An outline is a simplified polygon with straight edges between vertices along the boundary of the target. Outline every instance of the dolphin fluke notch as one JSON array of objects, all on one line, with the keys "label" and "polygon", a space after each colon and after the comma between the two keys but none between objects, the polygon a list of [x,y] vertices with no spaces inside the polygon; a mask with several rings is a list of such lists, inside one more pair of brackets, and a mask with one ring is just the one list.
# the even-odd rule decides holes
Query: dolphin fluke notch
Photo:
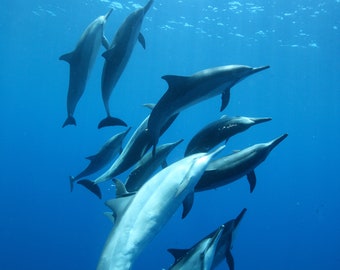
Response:
[{"label": "dolphin fluke notch", "polygon": [[94,194],[100,199],[102,198],[101,190],[100,189],[98,185],[91,181],[86,179],[82,180],[79,180],[77,183],[83,186],[93,193]]},{"label": "dolphin fluke notch", "polygon": [[76,121],[74,117],[72,116],[68,116],[68,117],[63,124],[62,127],[63,128],[68,125],[72,125],[76,126]]},{"label": "dolphin fluke notch", "polygon": [[118,118],[113,117],[109,116],[102,120],[101,120],[99,124],[98,125],[98,129],[109,126],[125,126],[126,128],[127,124],[124,121]]}]

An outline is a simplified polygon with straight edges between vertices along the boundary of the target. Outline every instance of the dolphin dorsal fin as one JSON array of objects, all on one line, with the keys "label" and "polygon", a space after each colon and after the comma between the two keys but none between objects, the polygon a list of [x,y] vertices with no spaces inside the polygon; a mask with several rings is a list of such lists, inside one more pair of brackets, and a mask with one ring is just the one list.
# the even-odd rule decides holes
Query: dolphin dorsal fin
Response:
[{"label": "dolphin dorsal fin", "polygon": [[62,56],[59,57],[59,60],[62,60],[68,62],[70,64],[71,64],[73,57],[73,52],[69,53],[67,53],[62,55]]},{"label": "dolphin dorsal fin", "polygon": [[92,155],[84,158],[91,161],[94,159],[95,159],[96,155]]},{"label": "dolphin dorsal fin", "polygon": [[138,39],[139,42],[145,50],[146,47],[145,42],[145,40],[144,36],[140,33],[139,32]]},{"label": "dolphin dorsal fin", "polygon": [[185,84],[189,77],[185,76],[171,75],[165,75],[161,77],[168,83],[169,90],[170,89],[177,89],[175,88],[180,87],[184,84]]},{"label": "dolphin dorsal fin", "polygon": [[168,249],[168,251],[174,258],[176,263],[178,261],[188,253],[189,249]]}]

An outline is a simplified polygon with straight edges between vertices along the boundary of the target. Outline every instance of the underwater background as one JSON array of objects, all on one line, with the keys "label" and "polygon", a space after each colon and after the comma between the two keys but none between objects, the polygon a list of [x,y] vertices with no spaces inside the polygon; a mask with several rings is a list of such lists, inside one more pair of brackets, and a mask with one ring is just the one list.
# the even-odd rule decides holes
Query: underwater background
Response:
[{"label": "underwater background", "polygon": [[[129,62],[112,94],[110,103],[113,116],[121,118],[134,130],[150,112],[141,104],[157,102],[167,89],[167,83],[160,77],[167,74],[189,75],[204,69],[221,65],[238,64],[253,66],[271,65],[270,69],[250,77],[232,88],[230,104],[220,113],[220,96],[210,99],[185,110],[159,141],[165,143],[185,139],[168,157],[169,164],[181,158],[190,138],[205,125],[225,114],[231,116],[272,117],[272,121],[254,127],[229,139],[224,154],[245,148],[254,144],[269,141],[285,133],[290,134],[256,170],[257,184],[253,193],[249,193],[249,186],[245,178],[220,188],[196,194],[192,210],[183,221],[179,209],[167,225],[138,258],[133,269],[167,269],[174,261],[167,248],[188,248],[225,222],[236,217],[245,206],[248,210],[239,227],[232,251],[235,261],[235,269],[283,270],[294,269],[340,269],[340,179],[339,174],[340,126],[340,0],[312,1],[258,1],[188,0],[174,1],[156,0],[143,21],[142,32],[146,41],[146,50],[137,43]],[[99,199],[78,184],[70,193],[69,176],[77,174],[89,164],[85,157],[95,153],[109,137],[124,130],[124,127],[109,127],[98,130],[96,125],[105,115],[100,92],[100,78],[104,59],[99,54],[89,77],[85,92],[76,109],[77,126],[61,127],[66,117],[66,99],[69,75],[68,64],[57,59],[62,55],[73,50],[83,31],[92,20],[108,11],[110,7],[115,8],[105,27],[105,35],[111,41],[118,27],[133,10],[144,5],[147,1],[35,1],[2,0],[0,23],[0,109],[1,121],[0,144],[1,187],[0,196],[0,269],[95,269],[104,244],[113,224],[102,213],[109,210],[103,203],[116,195],[113,183],[102,184],[103,200]],[[224,261],[217,269],[229,269]],[[127,172],[117,177],[126,180]]]}]

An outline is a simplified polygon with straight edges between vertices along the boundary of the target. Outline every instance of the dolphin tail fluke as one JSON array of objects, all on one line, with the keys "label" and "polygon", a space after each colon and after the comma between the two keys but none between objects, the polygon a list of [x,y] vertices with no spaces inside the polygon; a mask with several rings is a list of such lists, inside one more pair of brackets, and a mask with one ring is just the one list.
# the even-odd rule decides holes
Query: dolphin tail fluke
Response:
[{"label": "dolphin tail fluke", "polygon": [[85,180],[81,180],[77,182],[77,183],[82,185],[97,196],[100,200],[102,197],[101,191],[98,185],[93,182],[89,180],[83,179]]},{"label": "dolphin tail fluke", "polygon": [[101,120],[99,124],[98,125],[98,129],[109,126],[127,126],[127,124],[122,120],[121,119],[109,116],[102,120]]},{"label": "dolphin tail fluke", "polygon": [[72,125],[76,126],[76,121],[74,117],[72,116],[68,116],[68,117],[63,124],[62,127],[63,128],[68,125]]}]

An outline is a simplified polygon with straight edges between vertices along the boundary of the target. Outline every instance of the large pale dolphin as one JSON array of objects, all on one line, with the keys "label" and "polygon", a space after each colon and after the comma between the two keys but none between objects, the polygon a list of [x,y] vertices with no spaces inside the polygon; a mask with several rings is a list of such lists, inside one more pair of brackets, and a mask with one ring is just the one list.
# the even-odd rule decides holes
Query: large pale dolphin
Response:
[{"label": "large pale dolphin", "polygon": [[[85,179],[77,182],[84,186],[100,198],[101,198],[101,193],[99,188],[97,184],[110,180],[111,180],[116,176],[124,172],[130,168],[140,160],[147,152],[151,147],[152,143],[146,129],[148,121],[150,115],[148,115],[142,122],[134,132],[124,148],[122,152],[108,170],[98,177],[93,181]],[[176,114],[169,119],[161,129],[161,135],[167,130],[179,114]],[[152,104],[146,104],[147,107],[152,108],[155,106]]]},{"label": "large pale dolphin", "polygon": [[183,140],[176,141],[178,142],[164,144],[157,147],[155,155],[149,152],[143,156],[134,169],[129,175],[126,181],[125,185],[126,189],[130,192],[134,192],[138,191],[143,184],[151,177],[158,167],[162,166],[162,168],[168,167],[167,166],[166,158],[175,147],[183,141]]},{"label": "large pale dolphin", "polygon": [[254,190],[256,183],[256,176],[254,171],[256,167],[262,163],[273,149],[289,135],[284,133],[283,135],[269,142],[265,143],[256,144],[227,156],[215,160],[211,162],[202,176],[195,188],[196,192],[214,189],[231,183],[246,175],[250,186],[250,193]]},{"label": "large pale dolphin", "polygon": [[73,183],[78,180],[84,177],[94,173],[101,169],[111,161],[116,155],[122,151],[122,143],[127,134],[131,128],[128,128],[127,130],[114,135],[108,140],[105,143],[97,153],[85,158],[90,160],[90,164],[81,172],[75,177],[70,176],[71,192],[73,189]]},{"label": "large pale dolphin", "polygon": [[84,92],[88,76],[99,50],[101,44],[103,44],[105,48],[109,48],[109,44],[103,33],[104,31],[104,25],[112,10],[111,8],[106,15],[100,16],[96,19],[85,29],[74,51],[63,55],[58,59],[68,62],[70,65],[69,85],[67,99],[67,110],[68,116],[62,127],[69,125],[77,125],[73,115],[77,104]]},{"label": "large pale dolphin", "polygon": [[157,103],[150,116],[148,124],[148,132],[153,143],[154,149],[158,142],[160,129],[165,121],[170,117],[199,102],[220,94],[222,94],[222,100],[221,111],[226,107],[229,102],[230,96],[230,90],[235,84],[249,76],[260,71],[267,69],[270,66],[265,66],[254,68],[242,65],[228,65],[208,69],[198,72],[190,76],[182,76],[168,75],[161,77],[168,82],[168,89],[166,92]]},{"label": "large pale dolphin", "polygon": [[188,144],[185,152],[185,156],[195,153],[202,152],[207,152],[220,143],[224,141],[228,141],[229,138],[237,134],[246,130],[252,126],[256,124],[262,123],[271,120],[271,118],[253,118],[241,116],[234,117],[230,117],[223,115],[220,119],[210,123],[201,129],[191,140]]},{"label": "large pale dolphin", "polygon": [[116,179],[117,194],[116,198],[107,202],[107,205],[112,209],[115,220],[115,224],[108,237],[101,255],[97,268],[97,270],[104,270],[111,269],[120,270],[131,269],[133,263],[137,257],[149,243],[160,231],[183,202],[183,218],[187,215],[191,208],[193,203],[194,187],[211,159],[225,147],[223,146],[211,153],[198,153],[182,159],[170,165],[159,172],[143,185],[135,195],[127,192],[124,185]]},{"label": "large pale dolphin", "polygon": [[218,240],[213,256],[213,260],[209,267],[204,269],[215,269],[225,258],[230,270],[234,270],[234,260],[231,251],[233,244],[234,236],[235,232],[247,209],[245,207],[241,212],[236,218],[224,223],[221,227],[216,230],[212,232],[197,243],[190,249],[169,249],[168,251],[173,255],[175,259],[175,263],[171,266],[170,270],[176,269],[189,270],[200,269],[204,268],[190,268],[192,259],[198,253],[201,251],[201,247],[215,237],[222,229],[222,233]]},{"label": "large pale dolphin", "polygon": [[[180,250],[181,252],[181,258],[176,258],[176,262],[168,270],[210,270],[213,263],[217,247],[221,237],[224,230],[224,224],[217,230],[216,230],[214,234],[201,240],[201,241],[194,246],[188,250]],[[179,252],[180,254],[179,250],[170,249],[169,252],[173,252],[175,257]]]},{"label": "large pale dolphin", "polygon": [[145,7],[138,9],[129,15],[118,30],[108,50],[103,55],[105,62],[102,73],[101,83],[102,97],[107,116],[106,118],[99,123],[98,128],[115,125],[120,125],[124,122],[119,119],[112,117],[110,113],[109,99],[115,86],[124,70],[126,65],[127,64],[137,40],[141,43],[145,49],[145,40],[143,36],[140,32],[141,26],[145,15],[154,1],[150,0]]}]

